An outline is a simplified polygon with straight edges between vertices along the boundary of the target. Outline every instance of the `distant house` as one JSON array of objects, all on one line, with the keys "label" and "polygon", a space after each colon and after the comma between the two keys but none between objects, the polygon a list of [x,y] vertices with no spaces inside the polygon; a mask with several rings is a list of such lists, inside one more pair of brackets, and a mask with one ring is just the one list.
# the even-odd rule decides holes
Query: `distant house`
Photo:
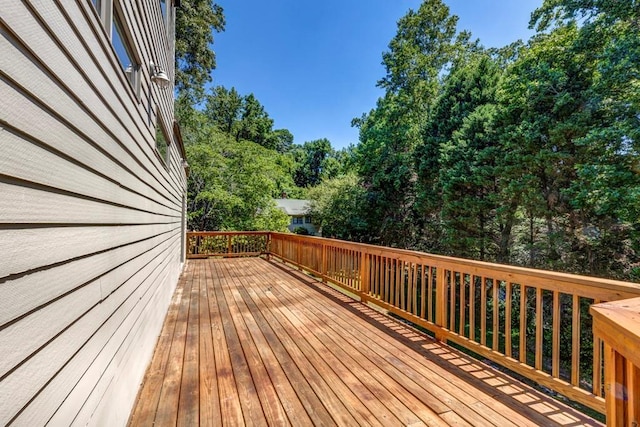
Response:
[{"label": "distant house", "polygon": [[160,332],[185,259],[186,161],[179,128],[174,119],[174,29],[176,0],[65,0],[61,1],[4,1],[0,10],[2,24],[0,104],[0,360],[0,425],[24,426],[59,425],[125,426]]},{"label": "distant house", "polygon": [[275,199],[277,207],[284,211],[290,218],[290,222],[288,229],[293,232],[296,229],[300,227],[304,228],[308,231],[310,235],[316,235],[318,232],[312,220],[310,213],[310,200],[294,199]]}]

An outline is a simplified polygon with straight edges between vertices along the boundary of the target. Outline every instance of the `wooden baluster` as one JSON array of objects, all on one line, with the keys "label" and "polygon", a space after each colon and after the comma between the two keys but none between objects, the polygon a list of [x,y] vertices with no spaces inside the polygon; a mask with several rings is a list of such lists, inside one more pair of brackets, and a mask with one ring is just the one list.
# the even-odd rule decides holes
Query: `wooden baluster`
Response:
[{"label": "wooden baluster", "polygon": [[[438,326],[445,327],[445,323],[446,315],[445,317],[446,305],[445,269],[439,265],[436,270],[436,323]],[[439,339],[442,339],[442,337],[435,336]]]},{"label": "wooden baluster", "polygon": [[526,342],[526,336],[527,314],[527,289],[525,285],[521,283],[520,288],[520,318],[519,341],[519,358],[521,363],[527,363],[526,353],[527,355]]},{"label": "wooden baluster", "polygon": [[469,338],[471,341],[475,341],[475,287],[476,275],[470,275],[469,298]]},{"label": "wooden baluster", "polygon": [[560,317],[561,313],[560,306],[560,294],[557,290],[553,292],[552,329],[552,376],[559,379],[560,363]]},{"label": "wooden baluster", "polygon": [[391,300],[391,296],[389,294],[389,281],[390,271],[389,258],[385,257],[384,258],[384,268],[382,272],[383,276],[384,288],[384,296],[383,300],[384,302],[388,302]]},{"label": "wooden baluster", "polygon": [[413,296],[412,298],[413,302],[412,309],[412,313],[417,316],[417,264],[413,263],[412,284]]},{"label": "wooden baluster", "polygon": [[599,396],[603,396],[602,383],[602,342],[600,338],[594,335],[593,338],[593,383],[592,391],[594,395]]},{"label": "wooden baluster", "polygon": [[351,287],[358,289],[358,286],[361,290],[362,283],[356,283],[356,279],[361,267],[359,264],[361,259],[357,254],[356,250],[351,250],[350,253],[351,254],[350,258],[352,265],[350,269]]},{"label": "wooden baluster", "polygon": [[370,288],[369,290],[370,285],[369,281],[370,277],[369,256],[364,252],[360,252],[360,284],[361,292],[366,295],[370,295]]},{"label": "wooden baluster", "polygon": [[420,312],[423,319],[432,320],[427,316],[426,309],[427,296],[426,294],[427,290],[426,281],[429,277],[426,273],[427,266],[423,264],[421,270],[421,308]]},{"label": "wooden baluster", "polygon": [[460,307],[459,314],[460,319],[459,330],[459,334],[462,336],[466,336],[465,332],[466,322],[466,287],[465,280],[466,276],[462,271],[460,274],[460,299],[459,303]]},{"label": "wooden baluster", "polygon": [[[593,336],[593,367],[592,372],[593,376],[592,385],[592,392],[597,396],[602,396],[602,343],[599,337]],[[598,304],[602,301],[598,300],[594,300],[594,304]]]},{"label": "wooden baluster", "polygon": [[536,289],[536,325],[535,348],[535,368],[538,370],[542,370],[542,357],[543,353],[542,328],[542,288],[538,287]]},{"label": "wooden baluster", "polygon": [[321,275],[324,282],[326,282],[328,273],[327,272],[327,248],[325,244],[322,244],[322,260]]},{"label": "wooden baluster", "polygon": [[408,311],[407,305],[407,301],[406,297],[408,289],[407,290],[408,283],[406,284],[404,283],[408,281],[407,273],[407,263],[401,260],[400,280],[400,284],[399,288],[400,294],[400,308],[403,310]]},{"label": "wooden baluster", "polygon": [[406,311],[413,313],[412,309],[413,305],[413,267],[412,263],[408,263],[407,266],[408,267],[406,275],[407,276],[406,295]]},{"label": "wooden baluster", "polygon": [[450,285],[449,289],[450,293],[449,298],[449,322],[448,329],[455,332],[455,326],[456,312],[455,308],[456,298],[456,279],[457,273],[452,270],[450,274],[450,282],[449,280]]},{"label": "wooden baluster", "polygon": [[271,257],[271,249],[272,251],[271,245],[271,241],[272,237],[271,233],[267,233],[269,234],[264,235],[264,243],[263,247],[265,252],[266,252],[266,257],[267,261],[269,261]]},{"label": "wooden baluster", "polygon": [[[427,309],[429,317],[429,321],[434,322],[438,322],[433,316],[433,271],[435,267],[428,267],[427,276]],[[437,269],[436,272],[436,280],[438,280],[437,277]],[[437,290],[437,285],[436,288]]]},{"label": "wooden baluster", "polygon": [[486,279],[483,275],[481,278],[481,345],[486,345],[486,337],[487,331],[486,327],[487,313],[487,298]]},{"label": "wooden baluster", "polygon": [[400,301],[400,273],[401,275],[400,266],[400,260],[396,258],[394,258],[395,265],[393,285],[394,287],[394,298],[393,305],[398,305]]},{"label": "wooden baluster", "polygon": [[573,296],[572,313],[572,362],[571,383],[576,386],[579,386],[580,374],[579,370],[580,358],[580,300],[579,296],[574,294]]},{"label": "wooden baluster", "polygon": [[227,239],[228,253],[231,254],[232,252],[232,243],[231,234],[229,234],[227,235]]},{"label": "wooden baluster", "polygon": [[352,255],[352,251],[348,249],[346,250],[345,251],[345,259],[346,265],[345,269],[347,285],[348,287],[353,288],[352,278],[352,274],[355,262],[355,261]]},{"label": "wooden baluster", "polygon": [[381,276],[381,280],[383,285],[383,289],[384,295],[383,300],[388,303],[390,300],[390,284],[389,273],[390,267],[389,262],[390,264],[389,258],[384,257],[384,261],[382,265]]},{"label": "wooden baluster", "polygon": [[350,280],[351,272],[352,265],[351,264],[350,250],[346,249],[343,249],[343,271],[344,269],[343,278],[344,278],[343,283],[349,287],[351,286]]},{"label": "wooden baluster", "polygon": [[505,297],[505,354],[508,358],[512,356],[512,336],[511,338],[512,328],[512,282],[506,282]]},{"label": "wooden baluster", "polygon": [[348,250],[346,249],[342,249],[341,251],[342,257],[341,255],[342,269],[342,276],[343,280],[342,281],[345,285],[349,286],[350,267],[348,254]]},{"label": "wooden baluster", "polygon": [[492,284],[492,291],[493,309],[492,318],[493,316],[492,327],[492,348],[497,351],[499,351],[499,336],[500,332],[499,323],[499,297],[498,293],[500,280],[493,279]]},{"label": "wooden baluster", "polygon": [[373,258],[375,261],[375,268],[372,272],[374,279],[373,279],[376,284],[376,294],[377,298],[382,298],[382,284],[380,280],[381,261],[381,257],[374,254]]}]

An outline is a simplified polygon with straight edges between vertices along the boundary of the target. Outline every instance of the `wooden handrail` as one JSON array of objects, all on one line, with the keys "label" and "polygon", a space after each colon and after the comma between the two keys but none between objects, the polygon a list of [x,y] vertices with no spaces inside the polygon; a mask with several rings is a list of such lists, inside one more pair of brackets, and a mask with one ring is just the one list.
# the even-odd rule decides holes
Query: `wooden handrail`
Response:
[{"label": "wooden handrail", "polygon": [[[188,234],[187,241],[194,246],[187,257],[256,255],[263,254],[272,255],[311,273],[355,295],[365,302],[376,305],[433,333],[437,339],[455,343],[559,393],[602,413],[610,408],[605,403],[603,366],[609,370],[611,339],[596,326],[602,324],[611,331],[619,326],[594,318],[593,331],[588,309],[589,305],[640,297],[640,284],[503,265],[324,238],[272,232],[201,232]],[[221,239],[232,249],[218,252],[204,250],[196,244],[207,239]],[[250,238],[258,239],[259,243],[243,247],[239,244],[230,244],[231,239],[245,240]],[[592,349],[591,360],[584,360],[582,349]],[[209,240],[209,247],[216,249],[215,240]]]},{"label": "wooden handrail", "polygon": [[607,424],[615,426],[638,426],[640,422],[640,298],[626,300],[593,305],[590,309],[593,319],[594,334],[604,342],[606,408]]}]

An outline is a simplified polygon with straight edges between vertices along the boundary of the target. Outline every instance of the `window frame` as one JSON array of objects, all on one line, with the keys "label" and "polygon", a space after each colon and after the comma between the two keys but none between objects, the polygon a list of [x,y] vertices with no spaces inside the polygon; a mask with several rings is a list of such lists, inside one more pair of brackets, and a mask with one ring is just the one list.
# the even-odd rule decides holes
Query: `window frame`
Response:
[{"label": "window frame", "polygon": [[[89,0],[93,8],[97,13],[100,21],[105,31],[117,62],[130,86],[136,99],[141,101],[141,82],[142,78],[141,67],[141,60],[131,36],[129,29],[124,18],[124,14],[118,1],[116,0]],[[129,60],[131,61],[130,70],[128,70],[129,66],[123,64],[119,50],[114,43],[114,30],[116,31],[119,40]]]},{"label": "window frame", "polygon": [[[154,151],[158,157],[158,158],[162,160],[162,164],[168,169],[170,168],[170,161],[171,157],[170,153],[171,139],[169,138],[164,126],[164,121],[162,120],[162,116],[158,110],[156,115],[155,138],[154,136],[155,143],[154,147]],[[166,151],[163,155],[159,146],[162,142],[159,137],[159,132],[162,137]]]}]

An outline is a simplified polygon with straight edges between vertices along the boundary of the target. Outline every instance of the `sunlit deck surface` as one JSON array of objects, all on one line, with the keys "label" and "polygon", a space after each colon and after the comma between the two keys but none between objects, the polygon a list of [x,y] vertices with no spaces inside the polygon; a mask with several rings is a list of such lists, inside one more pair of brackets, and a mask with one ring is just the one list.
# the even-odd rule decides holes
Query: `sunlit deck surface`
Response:
[{"label": "sunlit deck surface", "polygon": [[499,426],[556,425],[571,426],[600,424],[561,403],[466,355],[438,342],[334,290],[326,285],[281,264],[258,258],[189,260],[177,289],[130,421],[134,426],[213,425],[340,425],[347,426],[442,425]]}]

